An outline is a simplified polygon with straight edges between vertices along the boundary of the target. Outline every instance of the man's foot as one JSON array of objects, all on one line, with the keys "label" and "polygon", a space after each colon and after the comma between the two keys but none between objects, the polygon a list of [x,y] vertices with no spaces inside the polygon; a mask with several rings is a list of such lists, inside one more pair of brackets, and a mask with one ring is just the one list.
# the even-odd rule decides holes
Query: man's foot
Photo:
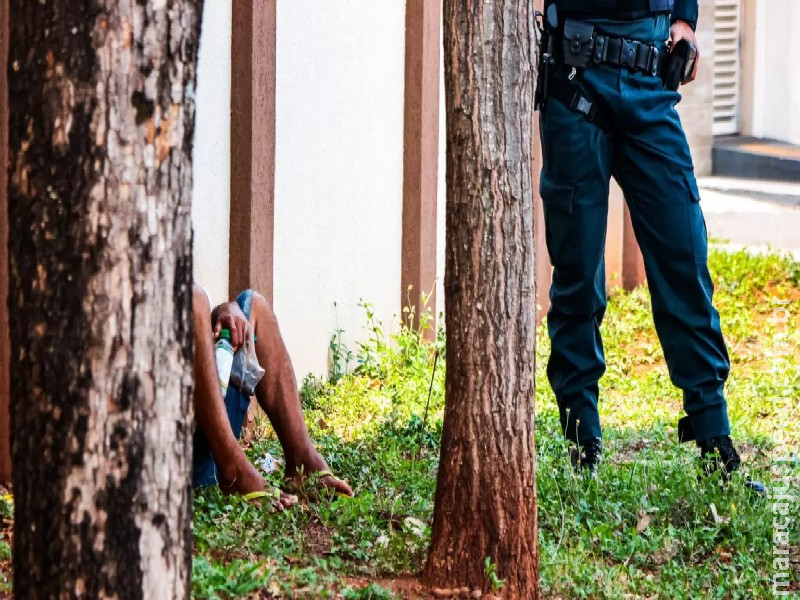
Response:
[{"label": "man's foot", "polygon": [[[741,459],[729,436],[719,436],[697,443],[701,450],[701,459],[704,475],[708,476],[718,471],[722,472],[723,478],[727,481],[732,473],[739,470],[741,466]],[[766,495],[767,491],[764,485],[747,477],[745,481],[745,486],[758,495]]]},{"label": "man's foot", "polygon": [[[219,479],[219,487],[224,495],[239,495],[244,496],[253,492],[268,491],[272,489],[251,463],[245,459],[238,465],[233,465],[224,471],[220,468]],[[274,509],[281,511],[297,503],[298,499],[296,496],[279,491],[271,501]]]},{"label": "man's foot", "polygon": [[602,438],[590,438],[578,443],[577,447],[572,447],[570,451],[570,458],[572,466],[577,470],[582,471],[593,476],[596,474],[596,468],[600,460],[602,452]]},{"label": "man's foot", "polygon": [[299,460],[293,465],[287,463],[285,478],[295,488],[302,491],[311,484],[315,486],[318,482],[324,489],[348,496],[352,496],[353,492],[348,484],[332,475],[328,464],[316,450],[312,449],[307,458]]}]

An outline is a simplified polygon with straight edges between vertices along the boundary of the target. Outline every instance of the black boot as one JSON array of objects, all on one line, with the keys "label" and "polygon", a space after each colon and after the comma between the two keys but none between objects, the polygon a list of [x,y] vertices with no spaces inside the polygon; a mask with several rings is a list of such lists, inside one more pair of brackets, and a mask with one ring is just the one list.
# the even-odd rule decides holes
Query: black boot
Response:
[{"label": "black boot", "polygon": [[570,451],[570,457],[571,463],[576,470],[580,470],[592,475],[594,475],[602,453],[602,440],[599,438],[590,438],[578,443],[577,447],[572,447]]},{"label": "black boot", "polygon": [[[740,469],[741,459],[733,445],[729,436],[719,436],[697,443],[701,450],[701,460],[705,476],[721,470],[724,480],[729,480],[730,474]],[[766,495],[767,491],[764,485],[747,477],[745,481],[746,487],[758,495]]]}]

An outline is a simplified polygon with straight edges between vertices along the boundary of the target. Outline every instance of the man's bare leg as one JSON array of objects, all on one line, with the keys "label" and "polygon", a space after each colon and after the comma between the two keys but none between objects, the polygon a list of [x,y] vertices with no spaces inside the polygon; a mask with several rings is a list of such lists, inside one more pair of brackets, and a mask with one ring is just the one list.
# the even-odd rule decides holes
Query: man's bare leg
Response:
[{"label": "man's bare leg", "polygon": [[[280,334],[276,318],[266,299],[258,293],[253,293],[251,310],[251,320],[256,337],[256,352],[259,362],[266,370],[266,374],[256,389],[257,400],[269,418],[282,446],[286,462],[286,477],[298,480],[307,475],[330,470],[327,463],[317,451],[309,435],[302,412],[296,379],[287,350]],[[352,495],[352,491],[347,483],[331,476],[324,476],[320,482],[326,487],[347,495]]]},{"label": "man's bare leg", "polygon": [[[194,408],[197,425],[206,437],[211,452],[217,464],[220,488],[224,493],[244,494],[256,491],[263,491],[266,487],[266,481],[250,463],[232,432],[218,380],[210,318],[211,310],[207,296],[201,288],[195,286],[193,290],[195,338],[194,371],[195,375]],[[283,493],[280,500],[275,503],[276,508],[282,509],[291,505],[297,500]]]}]

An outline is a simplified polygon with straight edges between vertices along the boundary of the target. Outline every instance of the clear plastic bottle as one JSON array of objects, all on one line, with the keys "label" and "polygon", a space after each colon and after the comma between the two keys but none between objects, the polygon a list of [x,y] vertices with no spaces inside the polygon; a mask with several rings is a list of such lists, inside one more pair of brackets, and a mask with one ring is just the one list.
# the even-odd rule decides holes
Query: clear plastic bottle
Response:
[{"label": "clear plastic bottle", "polygon": [[226,396],[229,384],[233,362],[234,354],[234,349],[231,343],[231,335],[230,330],[226,328],[221,330],[217,341],[215,345],[215,355],[218,372],[218,376],[221,387],[223,397]]}]

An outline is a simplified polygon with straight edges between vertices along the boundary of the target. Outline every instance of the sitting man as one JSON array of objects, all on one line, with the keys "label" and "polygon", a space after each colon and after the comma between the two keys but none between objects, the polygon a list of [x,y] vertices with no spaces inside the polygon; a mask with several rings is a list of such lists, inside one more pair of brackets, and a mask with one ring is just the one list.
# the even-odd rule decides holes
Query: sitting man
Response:
[{"label": "sitting man", "polygon": [[271,489],[248,459],[237,441],[251,400],[231,385],[223,399],[217,372],[214,348],[215,336],[223,328],[229,329],[234,350],[238,350],[244,343],[247,323],[254,338],[257,358],[266,373],[256,387],[256,399],[269,418],[283,449],[286,481],[299,484],[303,479],[316,474],[322,487],[342,494],[353,495],[349,485],[331,475],[327,463],[313,446],[303,417],[295,375],[274,314],[265,298],[252,290],[244,291],[235,301],[220,305],[212,313],[207,295],[203,289],[195,285],[193,291],[195,338],[194,370],[195,374],[194,407],[197,427],[194,440],[193,487],[218,484],[223,493],[243,495],[248,498],[271,497],[275,508],[281,510],[295,503],[296,497]]}]

